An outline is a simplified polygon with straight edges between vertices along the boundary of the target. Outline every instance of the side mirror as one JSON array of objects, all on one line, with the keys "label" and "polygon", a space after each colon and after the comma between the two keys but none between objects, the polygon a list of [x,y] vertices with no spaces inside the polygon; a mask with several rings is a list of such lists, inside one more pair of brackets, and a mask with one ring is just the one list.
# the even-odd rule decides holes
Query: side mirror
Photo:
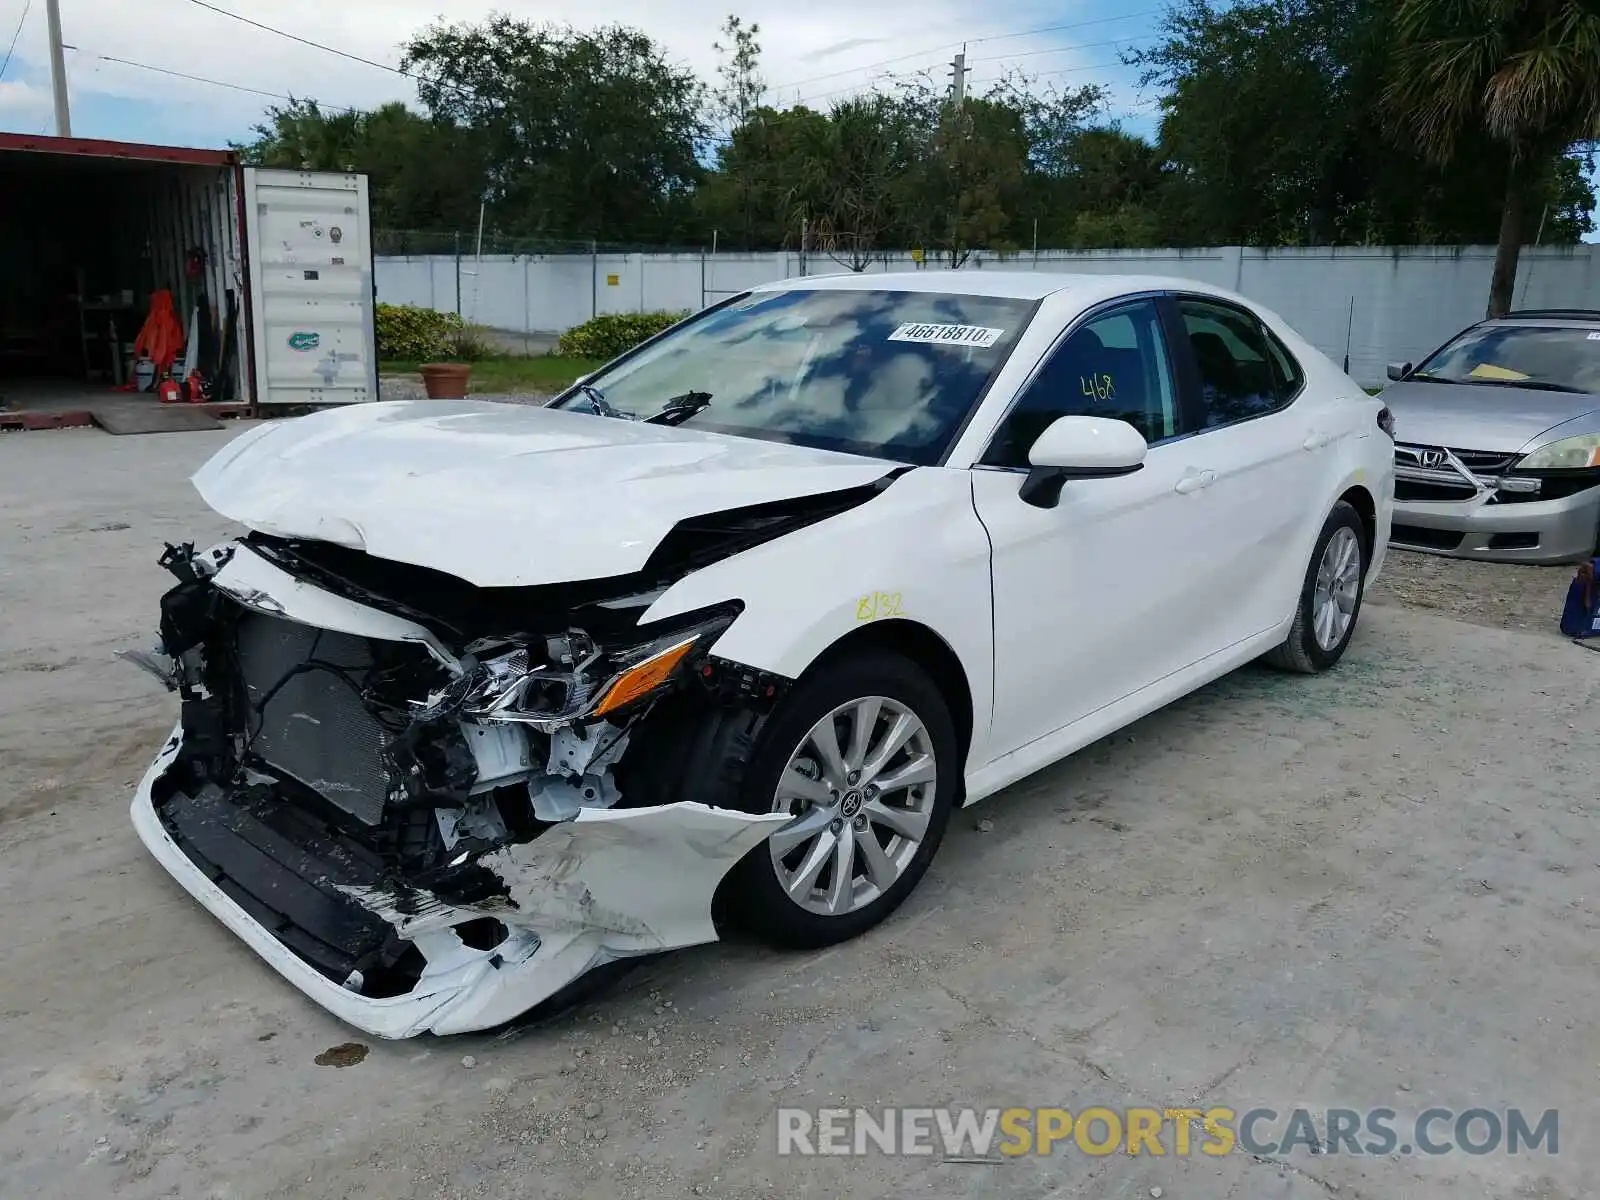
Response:
[{"label": "side mirror", "polygon": [[1409,362],[1392,362],[1387,365],[1387,377],[1393,381],[1400,381],[1411,371],[1413,364]]},{"label": "side mirror", "polygon": [[1038,438],[1029,451],[1030,471],[1018,495],[1023,501],[1036,507],[1049,508],[1057,505],[1062,487],[1068,480],[1119,477],[1141,470],[1149,447],[1142,435],[1128,422],[1110,418],[1074,415],[1057,418]]}]

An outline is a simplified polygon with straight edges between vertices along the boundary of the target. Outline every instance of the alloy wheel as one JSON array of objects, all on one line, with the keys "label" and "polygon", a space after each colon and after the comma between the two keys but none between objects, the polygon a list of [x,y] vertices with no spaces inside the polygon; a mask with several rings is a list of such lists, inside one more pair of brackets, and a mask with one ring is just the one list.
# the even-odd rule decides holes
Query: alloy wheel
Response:
[{"label": "alloy wheel", "polygon": [[1353,621],[1360,594],[1362,557],[1359,537],[1349,526],[1341,526],[1333,534],[1323,552],[1314,581],[1311,609],[1313,632],[1320,649],[1330,653],[1341,644]]},{"label": "alloy wheel", "polygon": [[795,819],[775,832],[768,843],[780,884],[793,902],[815,915],[844,916],[877,901],[904,873],[928,833],[936,793],[937,765],[932,739],[922,720],[904,704],[884,696],[869,696],[840,705],[817,722],[791,754],[775,790],[772,811],[790,813]]}]

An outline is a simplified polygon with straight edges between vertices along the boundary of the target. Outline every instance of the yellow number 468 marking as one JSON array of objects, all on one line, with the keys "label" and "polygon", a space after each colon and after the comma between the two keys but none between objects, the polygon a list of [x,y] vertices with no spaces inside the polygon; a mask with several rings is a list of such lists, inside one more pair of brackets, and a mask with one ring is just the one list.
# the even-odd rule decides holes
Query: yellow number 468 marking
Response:
[{"label": "yellow number 468 marking", "polygon": [[856,614],[856,619],[863,622],[886,618],[903,616],[902,593],[873,592],[859,598]]},{"label": "yellow number 468 marking", "polygon": [[1108,374],[1093,374],[1080,377],[1080,386],[1083,394],[1092,399],[1103,401],[1115,398],[1116,392],[1114,381],[1112,376]]}]

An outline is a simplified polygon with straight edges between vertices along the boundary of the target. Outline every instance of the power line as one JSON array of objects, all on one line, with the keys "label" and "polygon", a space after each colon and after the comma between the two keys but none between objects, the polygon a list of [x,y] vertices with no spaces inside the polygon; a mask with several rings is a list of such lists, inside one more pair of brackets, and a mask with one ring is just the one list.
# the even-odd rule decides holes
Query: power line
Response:
[{"label": "power line", "polygon": [[256,28],[319,50],[410,78],[414,78],[402,69],[335,48],[265,24],[248,17],[222,8],[203,0],[190,0],[198,6],[244,23]]},{"label": "power line", "polygon": [[[880,85],[896,80],[894,73],[882,72],[871,79],[851,84],[824,92],[795,98],[794,104],[809,106],[841,96],[874,92]],[[1085,64],[1071,67],[1028,73],[1031,78],[1048,78],[1091,70],[1112,70],[1129,65],[1118,61],[1105,63]],[[967,63],[1008,61],[1021,55],[1000,55],[985,59],[968,59]],[[1003,77],[995,76],[972,82],[969,86],[981,86],[1000,82]],[[1102,45],[1121,44],[1142,39],[1118,39],[1112,42],[1095,44]],[[726,142],[732,139],[724,137],[714,141]],[[1077,49],[1089,47],[1067,47],[1058,49]],[[932,70],[931,64],[926,70],[923,74]],[[970,72],[972,68],[969,64],[966,69]]]},{"label": "power line", "polygon": [[322,107],[348,113],[358,113],[358,109],[340,105],[326,104],[309,97],[298,97],[209,78],[118,57],[80,50],[74,46],[63,47],[98,60],[135,68],[189,81],[221,87],[245,93],[287,101],[308,100]]},{"label": "power line", "polygon": [[189,0],[195,5],[297,43],[404,77],[417,83],[432,83],[471,98],[476,98],[472,90],[440,80],[429,80],[398,67],[364,57],[266,24],[238,13],[220,7],[205,0]]},{"label": "power line", "polygon": [[[860,94],[870,92],[886,80],[893,80],[893,75],[884,75],[867,82],[848,86],[799,100],[796,104],[805,104],[851,93]],[[1128,65],[1119,61],[1106,63],[1081,64],[1076,66],[1029,74],[1029,79],[1040,79],[1096,70],[1111,70]],[[703,140],[708,147],[728,146],[733,140],[733,134],[719,131]],[[972,89],[1005,82],[1006,77],[1002,75],[967,81],[968,94],[973,94]],[[1133,107],[1138,108],[1155,104],[1158,100],[1147,100]],[[966,72],[970,74],[973,68],[965,67]]]},{"label": "power line", "polygon": [[[1029,78],[1041,79],[1093,70],[1110,70],[1128,65],[1120,62],[1085,64],[1048,71],[1030,73]],[[973,86],[983,86],[1003,82],[1006,77],[999,75],[976,81]]]},{"label": "power line", "polygon": [[1159,14],[1164,10],[1160,8],[1153,8],[1132,13],[1086,21],[1046,26],[1024,31],[997,35],[991,35],[970,39],[972,44],[991,41],[1004,40],[1041,35],[1047,33],[1058,32],[1117,21],[1140,18]]},{"label": "power line", "polygon": [[880,84],[893,81],[896,77],[888,73],[881,73],[870,80],[849,85],[826,92],[796,99],[795,104],[808,106],[816,102],[830,99],[834,97],[871,91],[875,91]]},{"label": "power line", "polygon": [[1074,51],[1123,45],[1148,40],[1162,36],[1158,34],[1150,34],[1093,43],[1054,47],[986,57],[971,60],[975,62],[990,62]]},{"label": "power line", "polygon": [[1154,8],[1115,16],[1045,26],[1032,29],[966,39],[962,42],[947,43],[925,50],[774,86],[770,91],[779,92],[808,84],[884,67],[946,51],[959,46],[1042,35],[1119,21],[1130,20],[1158,14],[1163,10]]},{"label": "power line", "polygon": [[5,71],[8,67],[31,6],[31,0],[25,0],[23,10],[4,60],[0,65],[0,79],[4,78]]},{"label": "power line", "polygon": [[807,78],[772,86],[769,90],[773,92],[780,92],[814,83],[867,71],[937,54],[941,54],[953,46],[958,46],[962,43],[948,43],[921,51]]}]

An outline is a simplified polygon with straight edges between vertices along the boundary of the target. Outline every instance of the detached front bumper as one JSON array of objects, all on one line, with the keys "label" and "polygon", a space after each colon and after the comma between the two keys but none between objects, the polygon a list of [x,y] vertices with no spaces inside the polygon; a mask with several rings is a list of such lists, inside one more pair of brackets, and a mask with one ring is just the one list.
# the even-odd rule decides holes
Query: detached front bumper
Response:
[{"label": "detached front bumper", "polygon": [[[397,903],[385,893],[354,894],[354,899],[393,924],[428,960],[413,990],[395,997],[371,998],[337,984],[293,952],[187,855],[158,815],[153,793],[181,753],[181,725],[140,781],[130,814],[141,841],[174,879],[293,985],[340,1019],[376,1037],[399,1040],[423,1033],[450,1034],[489,1028],[504,1023],[554,995],[588,971],[610,961],[717,940],[710,913],[712,897],[725,872],[789,818],[785,814],[753,815],[688,803],[643,809],[587,810],[533,842],[506,848],[485,862],[507,882],[513,908],[500,903],[491,910]],[[473,949],[460,940],[453,926],[489,915],[505,924],[512,935],[493,949]]]},{"label": "detached front bumper", "polygon": [[1462,501],[1428,501],[1404,500],[1396,501],[1391,540],[1395,546],[1454,557],[1509,563],[1554,564],[1587,559],[1593,555],[1600,526],[1600,488],[1590,488],[1559,499],[1490,504],[1486,495]]}]

